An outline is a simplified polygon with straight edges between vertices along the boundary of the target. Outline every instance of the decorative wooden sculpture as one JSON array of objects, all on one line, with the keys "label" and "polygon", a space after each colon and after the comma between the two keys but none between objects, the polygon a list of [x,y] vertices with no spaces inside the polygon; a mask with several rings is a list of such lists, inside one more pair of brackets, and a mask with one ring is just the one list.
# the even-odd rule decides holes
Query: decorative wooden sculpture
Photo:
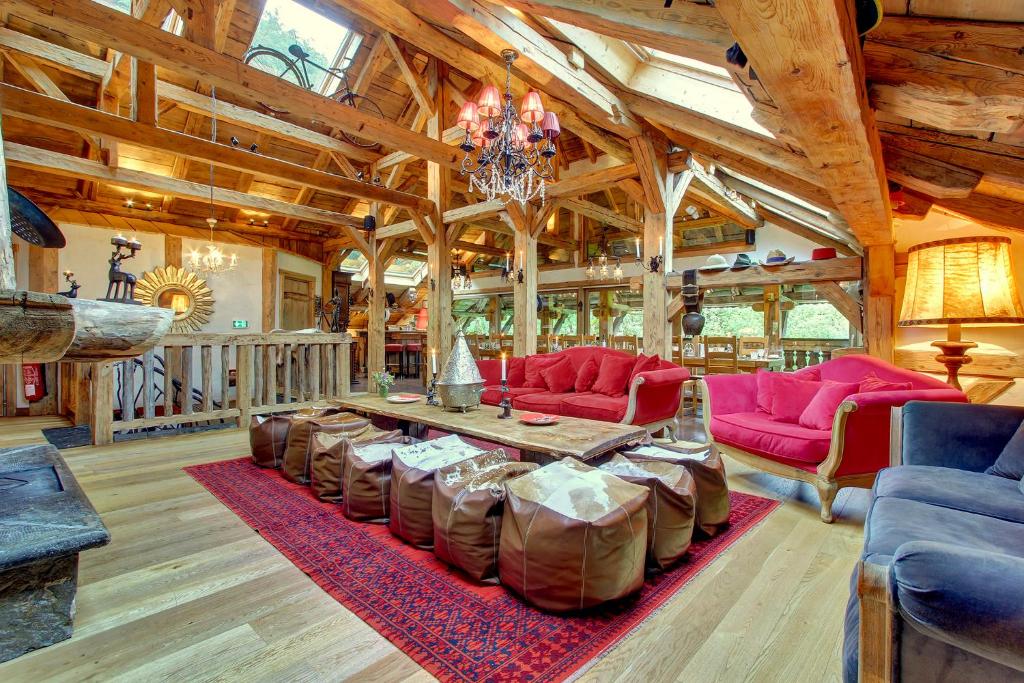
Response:
[{"label": "decorative wooden sculpture", "polygon": [[59,292],[57,293],[68,298],[77,298],[78,291],[81,287],[74,278],[74,273],[67,269],[63,274],[70,286],[67,291]]},{"label": "decorative wooden sculpture", "polygon": [[137,286],[138,299],[140,304],[161,308],[171,309],[174,313],[171,329],[172,333],[188,333],[200,330],[203,324],[207,323],[213,311],[214,299],[206,281],[194,273],[172,265],[156,267],[153,271],[144,273]]}]

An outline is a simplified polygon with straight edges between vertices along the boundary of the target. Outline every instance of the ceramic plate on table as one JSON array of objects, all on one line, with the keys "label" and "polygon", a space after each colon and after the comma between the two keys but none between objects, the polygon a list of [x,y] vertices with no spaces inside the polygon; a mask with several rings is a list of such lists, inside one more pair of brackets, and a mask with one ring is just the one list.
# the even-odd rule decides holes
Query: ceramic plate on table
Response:
[{"label": "ceramic plate on table", "polygon": [[401,394],[390,395],[385,399],[390,403],[400,404],[418,402],[423,396],[416,394],[403,393]]},{"label": "ceramic plate on table", "polygon": [[525,424],[539,426],[556,424],[560,416],[541,413],[529,412],[520,415],[520,421]]}]

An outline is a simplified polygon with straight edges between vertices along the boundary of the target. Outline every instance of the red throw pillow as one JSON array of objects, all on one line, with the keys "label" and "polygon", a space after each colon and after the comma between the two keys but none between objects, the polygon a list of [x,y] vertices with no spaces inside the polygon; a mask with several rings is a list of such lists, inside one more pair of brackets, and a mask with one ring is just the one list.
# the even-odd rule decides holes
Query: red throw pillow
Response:
[{"label": "red throw pillow", "polygon": [[562,357],[559,361],[549,365],[541,370],[541,374],[549,391],[559,394],[573,391],[576,378],[576,374],[571,361],[568,357]]},{"label": "red throw pillow", "polygon": [[659,355],[648,356],[641,354],[637,357],[627,384],[631,385],[633,380],[639,373],[656,370],[660,368],[661,360]]},{"label": "red throw pillow", "polygon": [[887,391],[903,391],[912,390],[913,386],[911,382],[891,382],[880,378],[872,373],[859,383],[859,392],[864,393],[868,392]]},{"label": "red throw pillow", "polygon": [[518,388],[524,386],[526,375],[526,359],[521,357],[514,357],[508,360],[507,367],[507,380],[510,388]]},{"label": "red throw pillow", "polygon": [[604,356],[600,365],[597,378],[592,388],[592,392],[613,396],[620,396],[625,393],[630,375],[635,364],[635,358],[630,356],[620,356],[608,354]]},{"label": "red throw pillow", "polygon": [[798,418],[799,425],[812,429],[825,430],[831,429],[836,411],[845,398],[853,394],[859,393],[860,384],[829,381],[825,381],[821,387]]},{"label": "red throw pillow", "polygon": [[776,373],[776,377],[771,380],[774,386],[772,401],[771,420],[796,424],[804,411],[817,393],[823,387],[823,382],[810,381],[798,379],[783,373]]},{"label": "red throw pillow", "polygon": [[525,357],[525,376],[523,386],[533,388],[547,389],[547,386],[541,373],[542,370],[552,364],[560,361],[563,357],[553,354],[536,354]]},{"label": "red throw pillow", "polygon": [[597,362],[594,358],[589,358],[580,369],[576,377],[574,388],[576,393],[590,392],[599,374],[599,366]]},{"label": "red throw pillow", "polygon": [[772,399],[774,392],[774,377],[778,374],[764,369],[759,369],[756,373],[756,412],[772,413]]}]

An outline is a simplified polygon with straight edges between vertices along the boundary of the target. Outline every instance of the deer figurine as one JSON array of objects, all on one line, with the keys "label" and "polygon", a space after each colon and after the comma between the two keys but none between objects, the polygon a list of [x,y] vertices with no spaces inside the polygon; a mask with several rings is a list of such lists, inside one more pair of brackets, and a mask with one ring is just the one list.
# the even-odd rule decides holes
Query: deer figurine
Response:
[{"label": "deer figurine", "polygon": [[[111,239],[111,243],[115,248],[108,262],[110,266],[108,273],[108,289],[104,300],[111,301],[117,301],[125,303],[135,303],[134,298],[135,288],[137,280],[135,275],[121,271],[121,262],[134,257],[141,248],[141,244],[137,239],[127,240],[119,234]],[[129,253],[123,253],[122,248],[127,248]]]},{"label": "deer figurine", "polygon": [[77,298],[78,291],[81,286],[74,278],[74,272],[67,270],[63,272],[65,279],[70,285],[69,289],[66,291],[59,292],[56,294],[70,298]]}]

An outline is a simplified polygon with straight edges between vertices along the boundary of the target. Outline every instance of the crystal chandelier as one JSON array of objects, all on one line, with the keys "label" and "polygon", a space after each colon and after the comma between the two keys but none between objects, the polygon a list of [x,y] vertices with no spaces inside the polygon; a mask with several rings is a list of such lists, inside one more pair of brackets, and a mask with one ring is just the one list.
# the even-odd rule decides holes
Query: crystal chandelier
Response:
[{"label": "crystal chandelier", "polygon": [[[238,258],[236,254],[227,255],[214,242],[214,229],[217,223],[214,202],[214,165],[211,161],[209,165],[209,216],[206,220],[210,229],[210,240],[205,246],[205,253],[195,249],[191,250],[186,266],[187,269],[203,277],[207,277],[234,270],[238,267]],[[216,88],[211,88],[211,95],[212,106],[211,115],[211,141],[217,143]]]},{"label": "crystal chandelier", "polygon": [[468,290],[472,288],[471,276],[467,264],[461,263],[459,259],[459,251],[455,250],[451,266],[451,286],[453,291]]},{"label": "crystal chandelier", "polygon": [[[538,196],[543,203],[546,182],[554,178],[552,160],[556,154],[554,140],[561,134],[557,116],[551,111],[544,111],[539,94],[535,91],[527,91],[518,114],[514,105],[511,87],[511,67],[518,55],[515,50],[503,50],[501,54],[506,64],[506,88],[503,104],[497,86],[489,85],[483,89],[478,102],[466,101],[459,112],[457,125],[467,132],[460,148],[466,152],[461,169],[462,175],[469,174],[469,190],[479,189],[490,200],[501,199],[507,204],[511,199],[523,204]],[[470,155],[479,149],[475,162]]]}]

